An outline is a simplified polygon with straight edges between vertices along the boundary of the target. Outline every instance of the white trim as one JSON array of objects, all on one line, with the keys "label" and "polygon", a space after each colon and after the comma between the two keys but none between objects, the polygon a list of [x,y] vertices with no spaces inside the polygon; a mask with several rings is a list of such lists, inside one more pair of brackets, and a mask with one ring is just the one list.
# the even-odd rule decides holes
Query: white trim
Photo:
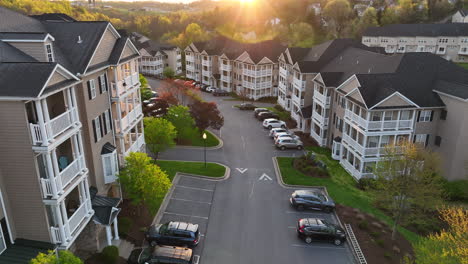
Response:
[{"label": "white trim", "polygon": [[138,50],[133,44],[130,40],[128,37],[123,47],[118,59],[117,64],[120,64],[120,60],[122,59],[122,55],[125,49],[125,46],[126,48],[129,41],[131,45],[131,47],[130,45],[131,49],[132,49],[139,55],[137,56],[141,56],[140,52]]},{"label": "white trim", "polygon": [[[49,62],[55,62],[54,50],[53,47],[52,43],[47,43],[44,45],[46,56],[46,60]],[[52,59],[53,60],[49,61],[49,53],[47,47],[50,47],[50,54]]]},{"label": "white trim", "polygon": [[41,43],[45,42],[49,39],[52,39],[50,40],[55,41],[55,37],[54,39],[53,36],[48,33],[44,38],[45,39],[40,40],[24,39],[0,39],[4,42],[20,42],[33,43],[31,42],[37,43]]},{"label": "white trim", "polygon": [[7,214],[4,202],[3,195],[1,189],[0,190],[0,204],[1,202],[2,209],[5,219],[6,222],[9,235],[11,244],[14,244],[14,241],[10,225],[8,218],[8,214]]},{"label": "white trim", "polygon": [[357,74],[354,74],[347,79],[341,84],[337,87],[336,88],[337,90],[342,88],[339,88],[346,84],[353,78],[355,78],[358,83],[358,87],[361,87],[361,85],[356,75]]},{"label": "white trim", "polygon": [[352,94],[353,94],[357,91],[359,95],[362,100],[362,102],[365,106],[368,111],[369,109],[364,99],[363,98],[361,93],[360,92],[359,88],[357,88],[359,87],[355,88],[345,95],[345,98],[349,100],[352,100],[350,99]]},{"label": "white trim", "polygon": [[464,102],[468,102],[468,99],[465,99],[452,95],[436,90],[434,90],[432,91],[448,97],[454,99]]},{"label": "white trim", "polygon": [[[419,108],[421,108],[418,105],[403,95],[399,92],[397,91],[382,100],[370,108],[370,110],[376,107],[392,97],[396,95],[400,96],[402,99],[415,106]],[[400,107],[402,106],[397,106]]]},{"label": "white trim", "polygon": [[112,34],[116,37],[116,39],[120,38],[121,37],[109,21],[105,29],[102,34],[100,39],[98,43],[94,49],[93,53],[87,64],[87,65],[84,71],[83,70],[83,74],[86,74],[91,62],[93,59],[98,48],[102,42],[103,39],[105,34],[109,28],[110,26],[110,30]]}]

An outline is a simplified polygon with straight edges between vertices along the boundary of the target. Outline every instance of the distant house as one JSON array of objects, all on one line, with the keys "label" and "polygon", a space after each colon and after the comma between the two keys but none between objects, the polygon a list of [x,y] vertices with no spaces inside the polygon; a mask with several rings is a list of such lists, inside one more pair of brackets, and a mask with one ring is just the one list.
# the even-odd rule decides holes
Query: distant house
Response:
[{"label": "distant house", "polygon": [[321,6],[321,4],[319,3],[314,3],[310,5],[307,8],[308,11],[314,10],[315,11],[315,15],[320,15],[322,11]]},{"label": "distant house", "polygon": [[468,9],[464,9],[457,11],[452,17],[452,23],[468,23]]}]

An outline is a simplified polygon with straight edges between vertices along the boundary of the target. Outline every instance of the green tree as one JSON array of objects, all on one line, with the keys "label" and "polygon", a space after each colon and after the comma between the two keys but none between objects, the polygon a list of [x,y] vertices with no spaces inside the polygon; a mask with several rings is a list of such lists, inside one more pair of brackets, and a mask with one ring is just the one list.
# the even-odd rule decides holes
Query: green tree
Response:
[{"label": "green tree", "polygon": [[301,22],[290,26],[291,31],[289,37],[289,43],[291,46],[302,47],[312,47],[314,43],[314,31],[313,27],[309,24],[304,22]]},{"label": "green tree", "polygon": [[172,123],[167,120],[162,118],[146,117],[144,120],[144,128],[145,140],[147,145],[151,152],[155,155],[155,159],[157,159],[160,152],[167,150],[175,145],[175,139],[177,135],[175,128]]},{"label": "green tree", "polygon": [[147,88],[149,87],[147,79],[141,74],[139,74],[139,80],[141,89],[142,88]]},{"label": "green tree", "polygon": [[59,257],[57,259],[57,255],[54,251],[49,251],[47,254],[42,252],[38,254],[35,258],[30,260],[29,264],[83,264],[83,261],[79,258],[69,251],[59,251],[58,253]]},{"label": "green tree", "polygon": [[350,3],[346,0],[331,0],[324,6],[323,14],[334,31],[336,36],[336,37],[340,37],[342,31],[345,27],[348,22],[349,24],[349,19],[353,16],[353,11],[351,8]]},{"label": "green tree", "polygon": [[203,102],[198,100],[190,105],[190,113],[194,119],[196,125],[201,133],[209,127],[219,130],[224,124],[224,118],[214,102]]},{"label": "green tree", "polygon": [[447,224],[448,228],[445,229],[438,233],[429,235],[428,237],[422,239],[414,246],[415,258],[417,264],[431,264],[435,263],[454,264],[468,264],[468,210],[464,208],[449,207],[439,210],[439,214],[442,220]]},{"label": "green tree", "polygon": [[174,78],[175,74],[174,70],[173,69],[169,67],[165,67],[163,70],[163,76],[166,78],[170,79]]},{"label": "green tree", "polygon": [[190,136],[196,133],[195,128],[195,122],[191,115],[190,116],[189,108],[181,105],[171,106],[165,116],[165,118],[173,124],[177,132],[177,137],[179,144],[182,140],[186,140],[190,138]]},{"label": "green tree", "polygon": [[385,25],[394,24],[400,23],[400,19],[397,13],[397,11],[395,7],[391,6],[386,8],[385,9],[382,14],[380,22],[381,22],[381,25]]},{"label": "green tree", "polygon": [[120,182],[126,195],[130,198],[133,204],[140,206],[144,204],[149,205],[150,209],[153,210],[157,208],[160,198],[164,196],[171,186],[171,182],[168,176],[160,167],[153,163],[152,159],[145,153],[134,152],[125,158],[125,167],[120,172],[118,176]]},{"label": "green tree", "polygon": [[375,173],[377,176],[375,197],[377,206],[382,207],[388,211],[394,222],[392,233],[392,239],[394,239],[399,225],[407,219],[411,218],[413,219],[424,220],[426,214],[436,209],[443,201],[442,196],[443,192],[439,166],[440,162],[438,157],[435,153],[429,152],[414,144],[405,142],[400,144],[387,146],[384,151],[384,157],[377,165]]},{"label": "green tree", "polygon": [[378,20],[376,8],[370,7],[368,8],[367,8],[362,17],[359,19],[354,28],[355,31],[354,34],[356,38],[360,38],[365,30],[369,27],[373,27],[378,26]]}]

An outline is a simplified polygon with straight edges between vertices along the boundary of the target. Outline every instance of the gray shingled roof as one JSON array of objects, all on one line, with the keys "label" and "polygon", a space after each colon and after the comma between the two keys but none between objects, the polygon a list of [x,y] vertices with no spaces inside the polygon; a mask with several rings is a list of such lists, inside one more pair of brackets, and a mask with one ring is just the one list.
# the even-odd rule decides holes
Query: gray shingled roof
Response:
[{"label": "gray shingled roof", "polygon": [[35,62],[36,60],[30,56],[21,51],[7,43],[0,40],[0,63],[3,62]]},{"label": "gray shingled roof", "polygon": [[0,7],[0,32],[46,32],[44,26],[37,20],[4,7]]},{"label": "gray shingled roof", "polygon": [[40,93],[54,69],[57,63],[43,63],[39,62],[27,63],[0,63],[0,85],[0,96],[36,98]]},{"label": "gray shingled roof", "polygon": [[438,80],[434,86],[434,91],[438,91],[447,94],[452,95],[465,100],[468,100],[468,84],[466,83],[458,83],[449,81],[441,80],[439,82]]},{"label": "gray shingled roof", "polygon": [[423,36],[432,37],[443,36],[447,37],[454,36],[468,36],[468,23],[445,23],[441,24],[393,24],[380,27],[370,27],[364,31],[363,36],[384,36],[388,37],[409,36],[413,37],[416,36]]},{"label": "gray shingled roof", "polygon": [[46,14],[37,15],[33,15],[30,17],[43,21],[56,21],[69,22],[73,22],[78,21],[73,18],[65,14],[61,13],[44,13]]},{"label": "gray shingled roof", "polygon": [[43,32],[0,32],[0,39],[7,40],[42,40],[46,38],[47,33]]}]

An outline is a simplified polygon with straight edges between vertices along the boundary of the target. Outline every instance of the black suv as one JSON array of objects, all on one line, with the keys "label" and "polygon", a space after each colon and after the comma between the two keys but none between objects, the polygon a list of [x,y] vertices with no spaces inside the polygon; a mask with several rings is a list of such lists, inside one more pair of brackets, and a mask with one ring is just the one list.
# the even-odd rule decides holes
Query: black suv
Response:
[{"label": "black suv", "polygon": [[127,262],[129,264],[140,264],[149,263],[154,264],[158,263],[165,264],[188,264],[192,263],[192,250],[188,248],[175,247],[169,246],[156,246],[154,247],[142,248],[133,250],[130,255]]},{"label": "black suv", "polygon": [[272,118],[279,119],[279,116],[277,114],[270,111],[266,112],[262,112],[258,114],[257,119],[261,120],[259,121],[264,121],[265,119]]},{"label": "black suv", "polygon": [[213,93],[214,96],[228,96],[229,94],[230,93],[226,91],[221,89],[216,89]]},{"label": "black suv", "polygon": [[146,234],[146,240],[153,246],[158,244],[167,245],[181,246],[194,247],[199,243],[199,234],[198,225],[189,223],[181,222],[169,222],[169,223],[153,225],[151,226]]},{"label": "black suv", "polygon": [[250,103],[243,103],[239,105],[239,109],[242,110],[253,110],[257,107],[256,106]]},{"label": "black suv", "polygon": [[269,110],[265,108],[255,108],[254,111],[254,117],[257,118],[259,114],[265,112],[269,112]]},{"label": "black suv", "polygon": [[299,219],[296,230],[299,237],[309,244],[313,241],[330,241],[337,246],[342,244],[346,239],[346,234],[344,230],[340,226],[333,224],[321,219],[313,218],[307,218],[303,219]]},{"label": "black suv", "polygon": [[332,212],[335,208],[335,203],[331,198],[324,194],[318,191],[306,190],[297,190],[292,193],[290,200],[291,205],[296,209],[301,211],[305,209],[322,210],[326,212]]}]

